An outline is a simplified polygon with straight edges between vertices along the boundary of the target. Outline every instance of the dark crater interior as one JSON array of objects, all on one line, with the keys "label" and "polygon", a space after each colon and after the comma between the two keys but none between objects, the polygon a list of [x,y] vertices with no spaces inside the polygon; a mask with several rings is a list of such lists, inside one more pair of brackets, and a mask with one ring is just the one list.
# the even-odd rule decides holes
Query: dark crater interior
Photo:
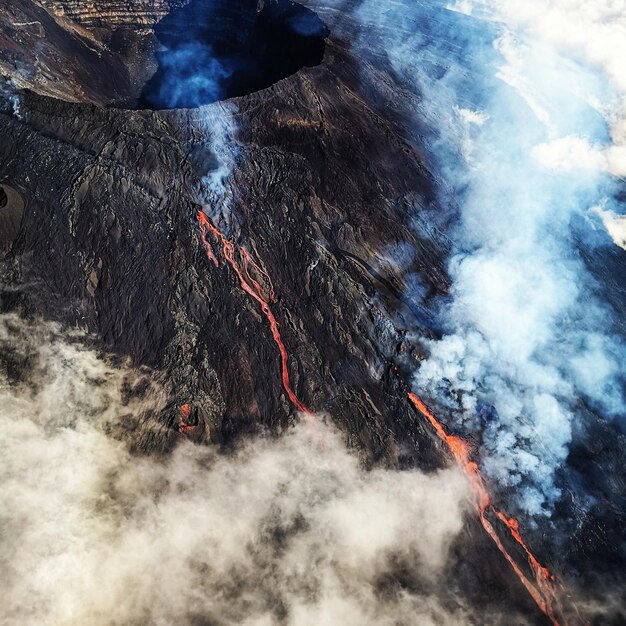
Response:
[{"label": "dark crater interior", "polygon": [[153,109],[192,108],[229,98],[245,95],[265,88],[305,67],[317,66],[322,60],[329,31],[323,21],[312,11],[288,0],[201,0],[193,0],[189,4],[165,17],[154,29],[160,45],[156,53],[158,64],[158,70],[145,85],[136,106],[140,109]]}]

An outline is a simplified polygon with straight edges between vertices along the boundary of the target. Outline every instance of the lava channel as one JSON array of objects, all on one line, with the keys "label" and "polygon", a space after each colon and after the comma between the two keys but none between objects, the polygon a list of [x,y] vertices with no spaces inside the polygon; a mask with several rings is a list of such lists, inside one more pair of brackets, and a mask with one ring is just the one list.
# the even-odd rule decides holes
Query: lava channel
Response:
[{"label": "lava channel", "polygon": [[[554,626],[569,623],[566,621],[558,622],[557,613],[565,620],[559,597],[559,588],[564,589],[562,585],[557,585],[555,576],[536,559],[521,536],[519,522],[513,517],[508,517],[493,505],[477,464],[471,460],[469,444],[461,437],[448,434],[440,423],[419,396],[411,392],[407,392],[408,398],[415,407],[431,424],[439,438],[444,442],[468,480],[475,499],[481,524],[542,612],[548,617]],[[534,576],[534,583],[522,572],[521,568],[502,543],[493,525],[486,516],[488,508],[504,524],[515,541],[522,547]],[[586,623],[582,620],[577,619],[578,623]]]},{"label": "lava channel", "polygon": [[[262,312],[268,321],[272,335],[280,353],[281,361],[282,385],[291,403],[297,410],[307,414],[312,414],[311,410],[299,400],[290,383],[288,368],[288,355],[280,334],[279,325],[268,303],[275,301],[274,289],[268,275],[256,264],[247,249],[242,246],[239,250],[240,262],[237,258],[237,251],[234,246],[208,219],[202,211],[198,211],[197,217],[200,230],[201,239],[208,259],[218,268],[219,263],[206,233],[210,233],[221,248],[222,255],[235,272],[238,278],[242,289],[259,304]],[[254,277],[250,275],[250,267],[259,274],[264,276],[269,284],[269,292],[267,296],[264,295],[264,289]]]}]

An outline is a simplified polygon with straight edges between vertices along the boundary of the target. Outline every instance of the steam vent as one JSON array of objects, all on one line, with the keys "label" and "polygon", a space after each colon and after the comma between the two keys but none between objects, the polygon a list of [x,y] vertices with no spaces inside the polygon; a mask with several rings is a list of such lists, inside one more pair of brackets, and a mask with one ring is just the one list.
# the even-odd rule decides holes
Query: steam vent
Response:
[{"label": "steam vent", "polygon": [[155,26],[155,34],[159,44],[156,54],[159,68],[143,88],[137,107],[153,109],[189,108],[237,96],[242,96],[265,88],[305,67],[316,66],[322,61],[328,29],[314,12],[288,0],[280,0],[266,3],[259,6],[248,0],[193,0],[189,4],[165,17]]},{"label": "steam vent", "polygon": [[431,626],[614,626],[626,624],[626,186],[626,71],[619,45],[626,40],[626,10],[617,3],[469,0],[1,0],[0,9],[0,560],[2,626]]}]

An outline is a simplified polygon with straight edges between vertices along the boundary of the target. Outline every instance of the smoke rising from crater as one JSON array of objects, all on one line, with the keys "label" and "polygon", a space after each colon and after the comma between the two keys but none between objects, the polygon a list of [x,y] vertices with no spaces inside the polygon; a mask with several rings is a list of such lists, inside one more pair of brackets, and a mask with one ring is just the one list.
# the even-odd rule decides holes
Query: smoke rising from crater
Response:
[{"label": "smoke rising from crater", "polygon": [[[461,530],[466,506],[466,484],[457,471],[448,470],[426,476],[417,472],[363,471],[355,455],[347,451],[339,435],[321,423],[314,432],[300,425],[278,438],[256,438],[229,455],[181,441],[170,456],[142,457],[130,454],[128,443],[145,424],[139,417],[163,404],[157,383],[148,392],[134,396],[127,391],[149,375],[109,363],[82,344],[82,337],[67,337],[55,326],[27,323],[14,316],[0,318],[2,373],[0,380],[1,518],[0,560],[4,589],[2,610],[6,626],[29,624],[273,624],[463,624],[469,620],[462,604],[440,600],[451,543]],[[402,570],[405,584],[390,583],[390,575]]]}]

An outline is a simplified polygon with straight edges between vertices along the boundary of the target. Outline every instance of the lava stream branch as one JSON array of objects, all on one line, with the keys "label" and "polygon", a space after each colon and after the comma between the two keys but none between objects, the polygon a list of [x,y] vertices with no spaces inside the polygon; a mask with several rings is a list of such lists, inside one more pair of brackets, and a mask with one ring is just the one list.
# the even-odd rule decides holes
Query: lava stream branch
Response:
[{"label": "lava stream branch", "polygon": [[[270,301],[275,301],[274,289],[268,275],[252,258],[246,248],[242,247],[239,251],[239,255],[242,260],[238,261],[235,247],[208,219],[202,211],[198,211],[197,217],[202,241],[208,259],[217,267],[219,262],[207,237],[207,233],[211,234],[215,240],[221,247],[222,255],[235,272],[238,278],[242,289],[259,304],[262,312],[268,321],[273,338],[278,348],[281,359],[282,385],[289,399],[295,408],[304,413],[310,414],[313,412],[301,402],[291,387],[288,369],[288,354],[282,340],[278,323],[269,305]],[[257,280],[250,275],[250,269],[264,277],[269,282],[269,294],[267,298],[263,295],[264,289]]]},{"label": "lava stream branch", "polygon": [[[408,398],[415,407],[430,423],[438,436],[446,445],[468,480],[475,498],[480,520],[484,529],[496,545],[539,608],[551,621],[554,626],[561,626],[556,615],[557,610],[564,620],[555,576],[536,559],[521,536],[519,522],[513,517],[508,517],[493,505],[477,464],[471,460],[469,444],[461,437],[448,434],[440,423],[419,396],[407,391]],[[502,543],[492,523],[486,516],[488,510],[492,511],[508,530],[512,537],[522,548],[526,555],[535,579],[534,583],[525,575],[518,564]]]}]

